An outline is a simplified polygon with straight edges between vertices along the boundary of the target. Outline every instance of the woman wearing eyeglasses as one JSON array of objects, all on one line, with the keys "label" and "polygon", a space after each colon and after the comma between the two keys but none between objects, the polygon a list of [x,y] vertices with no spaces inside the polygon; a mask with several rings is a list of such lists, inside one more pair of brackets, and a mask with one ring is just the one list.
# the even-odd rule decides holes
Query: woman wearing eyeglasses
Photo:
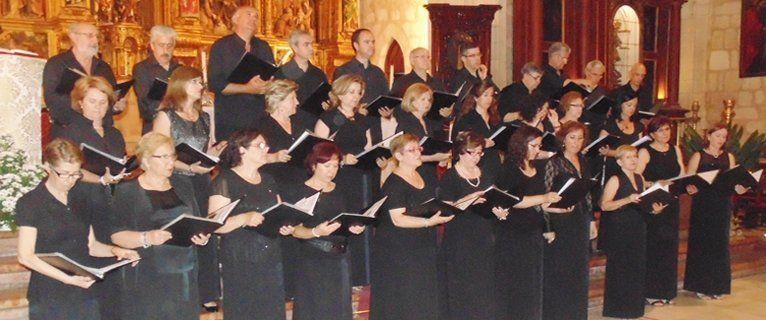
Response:
[{"label": "woman wearing eyeglasses", "polygon": [[494,240],[493,219],[507,217],[507,210],[485,203],[485,198],[479,198],[484,190],[493,185],[493,176],[478,165],[485,154],[486,139],[480,134],[470,131],[459,134],[454,142],[453,155],[458,161],[443,175],[439,189],[439,198],[459,206],[469,202],[473,203],[464,212],[457,215],[446,227],[444,236],[440,249],[440,273],[443,277],[440,281],[442,296],[447,298],[439,304],[447,308],[441,311],[446,313],[444,319],[494,319],[494,290]]},{"label": "woman wearing eyeglasses", "polygon": [[[552,230],[556,231],[556,240],[545,248],[544,257],[544,278],[543,319],[587,319],[589,274],[588,262],[590,257],[589,250],[590,231],[592,218],[592,204],[591,197],[589,193],[570,210],[548,210]],[[587,127],[576,121],[571,121],[563,124],[557,135],[558,141],[563,145],[562,151],[549,159],[545,166],[545,190],[556,192],[569,178],[588,179],[592,178],[587,159],[580,153],[587,140]]]},{"label": "woman wearing eyeglasses", "polygon": [[[185,66],[181,66],[174,70],[168,80],[168,86],[166,94],[153,121],[152,130],[172,138],[176,145],[183,143],[214,156],[219,156],[226,142],[213,146],[210,131],[210,119],[208,114],[202,111],[201,103],[204,92],[202,74],[199,70]],[[220,299],[220,285],[217,254],[217,237],[213,237],[210,245],[199,248],[199,285],[200,303],[207,308],[216,308],[216,301]],[[204,213],[208,207],[207,203],[210,190],[210,173],[214,167],[203,167],[199,162],[191,163],[185,163],[179,160],[174,161],[174,173],[178,178],[188,180],[193,185],[197,204]]]},{"label": "woman wearing eyeglasses", "polygon": [[390,147],[395,164],[394,172],[388,177],[381,190],[388,198],[383,210],[378,215],[378,224],[373,242],[370,319],[377,320],[438,319],[439,313],[437,274],[437,261],[436,226],[450,221],[453,217],[444,217],[439,211],[428,218],[415,217],[407,215],[407,211],[435,197],[437,184],[435,176],[422,173],[421,147],[418,138],[410,134],[404,134],[391,141]]},{"label": "woman wearing eyeglasses", "polygon": [[87,289],[96,282],[92,278],[67,274],[38,258],[35,254],[59,252],[85,265],[96,266],[96,261],[88,257],[116,257],[120,259],[139,259],[138,254],[134,251],[102,243],[96,240],[92,226],[98,218],[90,203],[91,194],[78,181],[83,175],[81,168],[83,156],[78,147],[66,139],[55,139],[44,148],[42,158],[47,177],[37,187],[20,198],[16,206],[16,222],[19,227],[18,252],[19,263],[32,270],[27,295],[29,303],[29,318],[33,320],[58,319],[100,319],[99,304],[92,290]]},{"label": "woman wearing eyeglasses", "polygon": [[498,177],[496,186],[522,199],[512,208],[504,208],[511,211],[505,218],[496,223],[496,276],[495,280],[496,292],[496,319],[542,319],[543,284],[543,254],[545,242],[551,243],[555,237],[551,230],[543,210],[550,204],[560,201],[561,197],[554,192],[547,192],[545,188],[544,175],[545,161],[535,161],[542,145],[542,133],[533,127],[523,126],[514,132],[508,143],[508,158],[501,173]]},{"label": "woman wearing eyeglasses", "polygon": [[136,179],[119,184],[115,191],[113,209],[114,232],[111,237],[114,243],[126,248],[137,249],[143,258],[138,267],[125,271],[122,304],[122,319],[199,319],[199,312],[197,254],[195,246],[201,246],[207,244],[210,235],[196,235],[191,238],[193,245],[185,247],[165,244],[173,236],[168,232],[159,229],[180,215],[184,214],[201,215],[194,196],[193,186],[187,180],[179,179],[173,176],[176,157],[173,140],[169,137],[156,132],[150,132],[139,140],[136,153],[144,172]]},{"label": "woman wearing eyeglasses", "polygon": [[[464,102],[457,119],[452,134],[454,139],[459,133],[472,131],[486,137],[490,137],[498,128],[501,122],[500,116],[498,110],[498,101],[496,97],[496,87],[490,82],[485,80],[474,86],[469,93]],[[496,176],[501,167],[501,160],[500,155],[494,141],[490,139],[485,139],[485,154],[480,165],[484,171],[486,175]]]},{"label": "woman wearing eyeglasses", "polygon": [[584,104],[582,96],[579,92],[572,91],[563,95],[560,101],[560,106],[564,111],[564,115],[559,118],[559,124],[563,125],[569,122],[579,122],[584,110]]},{"label": "woman wearing eyeglasses", "polygon": [[266,218],[261,213],[280,201],[277,189],[276,177],[263,173],[261,169],[268,161],[269,146],[263,135],[257,130],[249,129],[235,132],[229,139],[220,161],[221,173],[214,179],[209,202],[209,211],[213,211],[237,200],[241,200],[228,217],[224,225],[215,232],[221,234],[220,257],[223,288],[223,300],[224,318],[229,319],[285,319],[285,296],[280,235],[290,235],[294,232],[294,227],[282,227],[277,234],[266,233],[254,227],[260,226]]}]

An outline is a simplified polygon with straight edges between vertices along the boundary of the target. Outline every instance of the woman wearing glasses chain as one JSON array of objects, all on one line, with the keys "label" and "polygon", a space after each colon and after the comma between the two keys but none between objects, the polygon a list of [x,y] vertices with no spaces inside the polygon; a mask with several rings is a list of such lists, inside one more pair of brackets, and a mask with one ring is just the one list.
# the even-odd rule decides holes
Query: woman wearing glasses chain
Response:
[{"label": "woman wearing glasses chain", "polygon": [[91,287],[96,280],[88,277],[69,275],[41,260],[34,254],[59,252],[86,265],[94,265],[90,257],[117,257],[121,259],[139,259],[137,252],[99,242],[95,237],[93,229],[96,211],[91,207],[90,194],[78,181],[83,175],[81,169],[83,156],[79,149],[70,141],[62,139],[55,139],[46,146],[43,152],[43,165],[48,177],[34,189],[19,199],[16,208],[16,221],[19,226],[18,257],[20,263],[32,270],[27,297],[29,301],[29,319],[100,319],[99,305]]}]

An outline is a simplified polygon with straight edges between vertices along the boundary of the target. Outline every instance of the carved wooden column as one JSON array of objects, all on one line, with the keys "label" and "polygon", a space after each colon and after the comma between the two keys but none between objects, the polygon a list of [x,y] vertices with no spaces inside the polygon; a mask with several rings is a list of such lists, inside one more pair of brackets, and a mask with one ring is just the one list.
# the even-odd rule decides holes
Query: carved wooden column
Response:
[{"label": "carved wooden column", "polygon": [[432,70],[444,79],[450,79],[456,70],[448,58],[450,54],[456,54],[456,52],[448,52],[448,50],[458,50],[450,46],[450,41],[460,33],[466,34],[472,38],[474,42],[478,43],[483,56],[483,61],[490,70],[491,52],[491,26],[495,14],[502,6],[495,5],[460,6],[445,4],[428,4],[424,6],[429,12],[429,17],[432,25],[431,40]]}]

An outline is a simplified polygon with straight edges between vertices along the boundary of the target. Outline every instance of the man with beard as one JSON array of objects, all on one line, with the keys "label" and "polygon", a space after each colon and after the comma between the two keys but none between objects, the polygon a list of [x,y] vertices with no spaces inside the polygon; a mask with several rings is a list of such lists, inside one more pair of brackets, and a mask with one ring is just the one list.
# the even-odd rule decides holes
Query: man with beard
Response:
[{"label": "man with beard", "polygon": [[136,64],[133,70],[134,87],[138,101],[139,114],[143,122],[142,135],[152,130],[152,122],[156,113],[161,100],[156,100],[148,96],[151,88],[156,78],[167,82],[170,75],[179,65],[173,58],[173,53],[176,43],[177,34],[175,30],[169,26],[157,25],[150,30],[150,41],[151,55],[146,59]]},{"label": "man with beard", "polygon": [[237,66],[242,56],[247,52],[268,63],[275,64],[273,53],[268,43],[256,37],[259,17],[255,8],[248,6],[242,6],[237,9],[232,17],[233,33],[219,39],[212,45],[207,73],[210,88],[216,96],[214,112],[215,124],[215,137],[217,141],[227,140],[230,135],[239,130],[253,127],[255,123],[266,115],[264,93],[268,82],[257,76],[252,77],[247,83],[241,84],[228,82],[228,78]]},{"label": "man with beard", "polygon": [[[74,23],[68,26],[68,35],[72,45],[71,49],[52,57],[46,62],[43,72],[43,88],[44,100],[53,122],[51,130],[51,138],[58,137],[64,128],[77,117],[83,116],[71,108],[70,92],[58,92],[57,89],[64,74],[70,68],[90,76],[100,76],[105,78],[115,87],[116,81],[112,69],[106,62],[97,57],[99,46],[98,41],[99,31],[94,25],[83,23]],[[126,103],[124,98],[115,103],[113,107],[108,109],[104,119],[104,125],[110,127],[113,123],[112,115],[121,112],[125,107]]]}]

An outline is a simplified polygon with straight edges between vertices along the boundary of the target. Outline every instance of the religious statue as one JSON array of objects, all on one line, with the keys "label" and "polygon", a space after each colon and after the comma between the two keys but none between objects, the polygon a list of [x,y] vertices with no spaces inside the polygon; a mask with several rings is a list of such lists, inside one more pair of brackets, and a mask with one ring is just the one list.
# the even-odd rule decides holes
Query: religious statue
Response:
[{"label": "religious statue", "polygon": [[98,8],[97,9],[97,16],[99,21],[104,22],[114,22],[114,12],[113,8],[114,4],[114,0],[98,0],[97,3]]},{"label": "religious statue", "polygon": [[281,37],[287,36],[295,26],[295,21],[292,8],[288,6],[282,9],[282,14],[277,20],[275,24],[274,31],[274,35]]},{"label": "religious statue", "polygon": [[239,5],[236,1],[230,0],[199,0],[202,1],[200,6],[203,10],[202,20],[206,26],[211,28],[218,32],[224,32],[228,30],[231,25],[231,19],[233,14]]},{"label": "religious statue", "polygon": [[136,15],[135,10],[138,6],[139,0],[117,0],[117,6],[118,20],[121,22],[136,23]]},{"label": "religious statue", "polygon": [[179,11],[181,16],[195,16],[199,11],[199,4],[198,0],[183,0],[179,1]]},{"label": "religious statue", "polygon": [[343,0],[343,9],[342,22],[343,30],[350,32],[358,28],[359,27],[358,6],[358,0]]},{"label": "religious statue", "polygon": [[315,33],[313,28],[312,21],[313,8],[308,0],[304,0],[298,8],[295,20],[296,20],[295,28],[309,32],[313,36]]}]

